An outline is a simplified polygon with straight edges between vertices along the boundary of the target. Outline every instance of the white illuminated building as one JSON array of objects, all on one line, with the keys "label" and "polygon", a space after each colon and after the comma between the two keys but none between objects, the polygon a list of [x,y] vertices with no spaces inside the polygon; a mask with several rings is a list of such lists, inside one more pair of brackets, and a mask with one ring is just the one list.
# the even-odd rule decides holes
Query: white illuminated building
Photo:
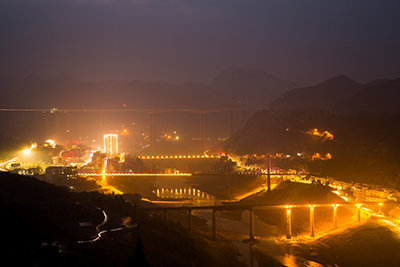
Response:
[{"label": "white illuminated building", "polygon": [[104,152],[107,156],[112,157],[118,154],[118,135],[116,134],[106,134],[108,135],[104,135]]}]

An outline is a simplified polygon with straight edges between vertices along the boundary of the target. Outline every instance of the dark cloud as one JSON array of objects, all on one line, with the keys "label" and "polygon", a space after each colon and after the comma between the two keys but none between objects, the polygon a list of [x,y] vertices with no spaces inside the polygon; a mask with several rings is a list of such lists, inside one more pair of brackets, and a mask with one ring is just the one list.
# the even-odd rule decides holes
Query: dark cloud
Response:
[{"label": "dark cloud", "polygon": [[173,82],[181,82],[187,80],[209,81],[222,70],[235,66],[251,69],[261,68],[279,77],[305,84],[315,83],[339,74],[344,74],[362,82],[378,78],[394,78],[400,75],[400,36],[398,31],[400,3],[396,1],[297,1],[293,0],[273,1],[265,0],[253,1],[225,0],[215,1],[107,0],[5,1],[0,2],[0,49],[0,70],[3,76],[19,77],[34,71],[47,77],[64,71],[83,79],[103,80],[108,79],[161,79]]}]

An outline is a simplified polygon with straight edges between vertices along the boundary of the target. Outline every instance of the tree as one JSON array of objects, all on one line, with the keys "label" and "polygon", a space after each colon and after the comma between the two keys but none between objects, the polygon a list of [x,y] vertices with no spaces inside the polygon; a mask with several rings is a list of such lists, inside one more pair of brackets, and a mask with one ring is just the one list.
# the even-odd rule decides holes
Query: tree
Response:
[{"label": "tree", "polygon": [[134,267],[132,266],[139,267],[149,267],[150,265],[147,260],[144,251],[144,247],[141,241],[141,239],[139,235],[138,237],[136,247],[133,252],[132,254],[128,259],[126,265],[126,267]]}]

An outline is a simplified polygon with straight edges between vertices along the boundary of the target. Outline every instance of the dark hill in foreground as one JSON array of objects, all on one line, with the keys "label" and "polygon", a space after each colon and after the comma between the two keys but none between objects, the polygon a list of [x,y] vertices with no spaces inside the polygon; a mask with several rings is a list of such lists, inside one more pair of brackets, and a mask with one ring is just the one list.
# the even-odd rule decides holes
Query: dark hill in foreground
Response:
[{"label": "dark hill in foreground", "polygon": [[365,224],[359,227],[347,229],[342,232],[328,235],[317,240],[296,245],[293,249],[298,258],[308,259],[319,263],[325,266],[363,266],[367,267],[382,266],[398,266],[400,262],[400,256],[397,252],[400,248],[400,243],[396,234],[385,227],[378,226],[373,224]]},{"label": "dark hill in foreground", "polygon": [[[147,213],[137,209],[120,196],[106,195],[95,192],[89,193],[85,192],[79,193],[70,192],[67,188],[54,186],[31,177],[24,177],[7,173],[0,173],[0,211],[1,215],[0,226],[3,232],[0,244],[2,261],[10,263],[14,266],[125,266],[127,260],[134,250],[139,235],[144,246],[144,253],[151,266],[245,266],[237,260],[237,251],[229,241],[214,242],[195,234],[190,234],[184,226],[173,220],[165,221],[157,216],[151,216]],[[104,218],[102,212],[97,207],[107,212],[109,220],[100,230],[114,229],[121,227],[122,219],[129,216],[136,227],[104,233],[99,241],[80,244],[76,242],[94,239],[97,233],[95,227],[102,222]],[[80,226],[78,222],[90,222],[88,226]],[[142,204],[136,200],[137,206]]]}]

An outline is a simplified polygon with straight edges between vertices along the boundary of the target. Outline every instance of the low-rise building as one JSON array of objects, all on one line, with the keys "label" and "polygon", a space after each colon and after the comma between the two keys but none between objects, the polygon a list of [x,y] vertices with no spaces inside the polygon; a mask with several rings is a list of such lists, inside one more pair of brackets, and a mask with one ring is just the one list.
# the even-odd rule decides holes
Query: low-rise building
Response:
[{"label": "low-rise building", "polygon": [[50,182],[63,181],[75,179],[79,178],[78,177],[77,167],[67,166],[51,166],[53,167],[48,167],[46,170],[46,181]]}]

